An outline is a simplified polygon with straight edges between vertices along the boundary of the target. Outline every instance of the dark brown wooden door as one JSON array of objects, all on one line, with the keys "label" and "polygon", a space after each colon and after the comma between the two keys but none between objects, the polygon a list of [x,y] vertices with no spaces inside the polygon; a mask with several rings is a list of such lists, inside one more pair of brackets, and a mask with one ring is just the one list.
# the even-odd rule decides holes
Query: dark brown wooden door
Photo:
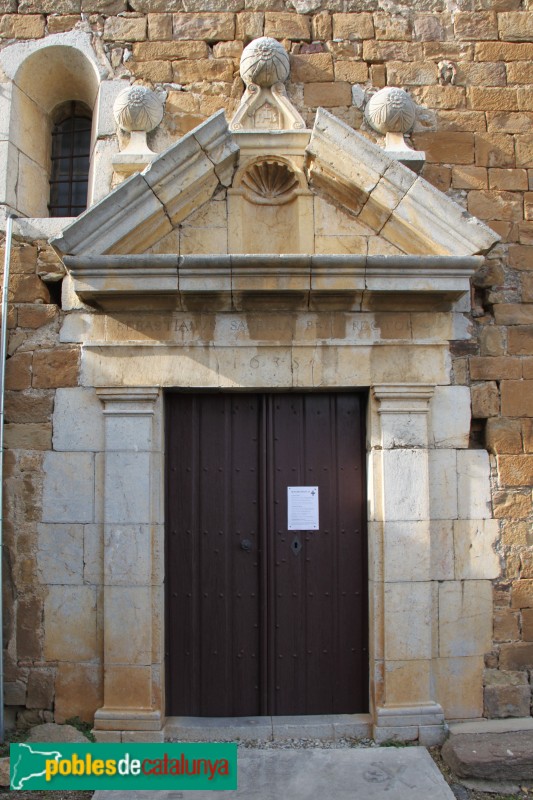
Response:
[{"label": "dark brown wooden door", "polygon": [[[167,395],[167,541],[166,564],[167,614],[167,715],[230,716],[355,713],[368,710],[367,559],[366,555],[363,396],[354,393],[278,394],[171,394]],[[287,531],[287,490],[289,486],[319,486],[319,531]]]}]

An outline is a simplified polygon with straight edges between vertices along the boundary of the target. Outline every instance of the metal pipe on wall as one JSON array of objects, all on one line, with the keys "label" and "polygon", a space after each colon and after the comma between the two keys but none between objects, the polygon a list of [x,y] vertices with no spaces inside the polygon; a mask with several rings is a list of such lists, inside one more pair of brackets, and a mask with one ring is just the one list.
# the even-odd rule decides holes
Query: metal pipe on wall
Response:
[{"label": "metal pipe on wall", "polygon": [[7,346],[8,289],[10,268],[12,237],[14,215],[9,215],[7,219],[6,228],[2,291],[1,312],[0,355],[0,635],[2,643],[2,652],[0,656],[0,741],[4,742],[5,734],[4,711],[4,675],[3,652],[3,578],[2,574],[3,560],[3,477],[4,423],[5,377]]}]

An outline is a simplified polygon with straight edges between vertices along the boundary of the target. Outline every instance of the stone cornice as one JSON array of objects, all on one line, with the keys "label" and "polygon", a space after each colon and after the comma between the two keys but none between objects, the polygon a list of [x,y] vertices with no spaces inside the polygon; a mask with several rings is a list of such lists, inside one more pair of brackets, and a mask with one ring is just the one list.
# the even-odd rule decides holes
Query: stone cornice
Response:
[{"label": "stone cornice", "polygon": [[273,308],[359,310],[397,308],[400,302],[403,310],[444,309],[469,290],[469,278],[482,262],[482,257],[320,255],[146,255],[66,256],[64,260],[74,280],[74,289],[84,302],[106,310],[201,308],[228,310],[254,307]]}]

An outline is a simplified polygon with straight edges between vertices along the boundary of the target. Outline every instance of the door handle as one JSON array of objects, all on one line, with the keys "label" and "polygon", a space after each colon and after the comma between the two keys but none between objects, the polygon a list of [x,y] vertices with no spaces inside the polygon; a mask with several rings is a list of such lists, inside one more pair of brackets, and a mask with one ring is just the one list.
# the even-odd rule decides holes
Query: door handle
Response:
[{"label": "door handle", "polygon": [[251,540],[247,539],[243,539],[242,541],[241,539],[240,545],[241,549],[247,552],[251,551],[253,546]]}]

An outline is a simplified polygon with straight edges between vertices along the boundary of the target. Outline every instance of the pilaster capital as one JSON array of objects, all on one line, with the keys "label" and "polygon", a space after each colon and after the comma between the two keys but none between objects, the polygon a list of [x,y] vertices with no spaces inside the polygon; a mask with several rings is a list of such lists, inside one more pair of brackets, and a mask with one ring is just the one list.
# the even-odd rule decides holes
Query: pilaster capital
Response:
[{"label": "pilaster capital", "polygon": [[373,396],[378,401],[379,405],[377,410],[379,414],[414,414],[418,413],[423,414],[428,412],[429,408],[429,404],[434,392],[434,387],[430,385],[418,384],[383,384],[375,385],[372,389]]},{"label": "pilaster capital", "polygon": [[118,415],[122,416],[139,415],[143,416],[153,414],[155,403],[159,396],[160,392],[159,388],[155,387],[100,387],[95,390],[97,395],[104,405],[104,415]]}]

